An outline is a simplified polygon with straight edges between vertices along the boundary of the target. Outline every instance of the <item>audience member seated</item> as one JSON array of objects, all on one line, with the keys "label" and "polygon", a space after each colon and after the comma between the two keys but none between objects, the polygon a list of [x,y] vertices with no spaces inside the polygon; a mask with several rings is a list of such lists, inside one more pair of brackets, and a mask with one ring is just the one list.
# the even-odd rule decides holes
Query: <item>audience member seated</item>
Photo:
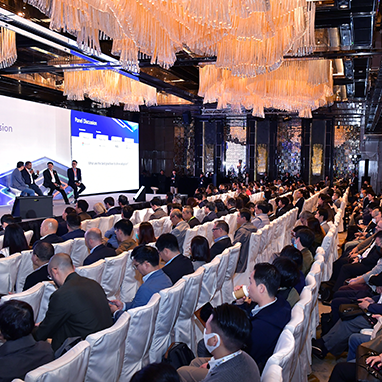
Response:
[{"label": "audience member seated", "polygon": [[63,213],[62,212],[62,217],[63,221],[58,223],[57,235],[61,237],[65,234],[68,233],[68,230],[66,222],[66,218],[69,213],[76,213],[76,212],[75,208],[71,207],[66,207]]},{"label": "audience member seated", "polygon": [[190,228],[194,228],[196,226],[201,224],[199,220],[194,216],[194,212],[193,207],[187,205],[183,207],[182,211],[182,215],[183,219],[190,227]]},{"label": "audience member seated", "polygon": [[[116,236],[114,226],[112,228],[107,231],[106,230],[105,236],[108,240],[107,242],[107,246],[112,248],[117,249],[119,244]],[[122,210],[121,214],[122,218],[122,219],[129,220],[133,214],[134,210],[131,206],[125,206]]]},{"label": "audience member seated", "polygon": [[155,197],[151,200],[150,205],[152,209],[153,209],[154,213],[150,215],[149,220],[154,220],[159,219],[163,217],[167,216],[166,212],[160,207],[161,205],[162,204],[160,199],[156,197]]},{"label": "audience member seated", "polygon": [[119,243],[118,247],[115,251],[116,255],[119,255],[124,252],[132,249],[136,247],[137,245],[136,241],[132,238],[133,234],[133,225],[130,220],[120,219],[114,226],[116,237]]},{"label": "audience member seated", "polygon": [[321,246],[324,238],[326,234],[325,233],[317,218],[308,218],[306,222],[307,227],[311,229],[315,236],[315,237],[314,241],[312,245],[309,249],[310,250],[312,254],[316,252],[317,248]]},{"label": "audience member seated", "polygon": [[49,243],[53,244],[56,243],[60,243],[64,241],[63,239],[56,234],[58,226],[58,221],[52,218],[48,218],[43,221],[40,227],[40,232],[41,238],[34,243],[33,247],[40,241]]},{"label": "audience member seated", "polygon": [[228,213],[233,213],[237,212],[236,205],[236,200],[233,198],[229,198],[227,201],[227,205]]},{"label": "audience member seated", "polygon": [[276,210],[276,218],[277,218],[283,215],[289,211],[290,209],[289,200],[286,196],[280,198],[276,198],[276,202],[278,207]]},{"label": "audience member seated", "polygon": [[159,255],[157,249],[153,247],[145,245],[140,245],[134,249],[131,254],[133,268],[139,272],[143,277],[143,283],[138,290],[134,298],[131,302],[126,302],[124,303],[119,300],[115,300],[111,301],[110,306],[111,311],[114,315],[115,319],[118,319],[123,312],[134,308],[146,305],[149,301],[152,295],[163,289],[169,288],[173,285],[171,279],[159,267]]},{"label": "audience member seated", "polygon": [[23,290],[26,290],[32,287],[38,283],[44,281],[49,281],[48,266],[49,261],[54,254],[54,249],[52,244],[44,242],[38,242],[33,250],[32,257],[33,269],[35,270],[30,274],[26,278]]},{"label": "audience member seated", "polygon": [[268,204],[269,203],[263,202],[257,202],[259,203],[255,204],[254,210],[255,216],[253,220],[251,222],[258,230],[264,227],[269,224],[270,224],[270,221],[268,215],[267,215],[269,211]]},{"label": "audience member seated", "polygon": [[305,285],[305,277],[301,270],[302,269],[303,261],[303,257],[301,251],[300,251],[292,245],[288,245],[283,248],[279,255],[281,257],[285,257],[291,260],[296,264],[299,271],[299,281],[294,287],[300,295]]},{"label": "audience member seated", "polygon": [[193,382],[197,381],[212,382],[229,382],[233,381],[248,382],[260,382],[260,376],[259,369],[254,360],[245,352],[241,350],[249,338],[251,331],[251,326],[249,321],[244,312],[232,305],[224,304],[214,309],[206,324],[204,332],[204,342],[206,347],[212,355],[212,358],[197,358],[193,360],[189,366],[178,369],[178,372],[183,382]]},{"label": "audience member seated", "polygon": [[162,269],[164,273],[168,275],[174,285],[180,278],[186,275],[194,272],[192,261],[188,258],[184,256],[180,253],[177,239],[172,233],[166,233],[168,234],[163,234],[158,238],[156,243],[156,247],[161,258],[166,264]]},{"label": "audience member seated", "polygon": [[249,296],[250,300],[246,302],[242,299],[236,301],[236,304],[243,308],[247,313],[252,324],[252,328],[248,351],[259,367],[260,371],[262,371],[269,357],[272,355],[278,339],[282,331],[291,318],[291,308],[289,303],[282,298],[275,298],[280,285],[280,274],[274,265],[267,263],[259,263],[255,265],[254,270],[250,275]]},{"label": "audience member seated", "polygon": [[148,222],[142,222],[139,227],[137,235],[138,245],[145,244],[153,243],[156,242],[156,238],[154,234],[154,230],[152,225]]},{"label": "audience member seated", "polygon": [[198,204],[195,198],[193,197],[189,197],[188,199],[187,197],[186,205],[191,207],[193,208],[198,206]]},{"label": "audience member seated", "polygon": [[221,218],[223,216],[227,215],[228,213],[227,209],[225,205],[222,200],[218,199],[217,199],[214,201],[216,208],[217,213],[216,211],[217,218]]},{"label": "audience member seated", "polygon": [[172,225],[172,229],[171,234],[173,234],[177,239],[178,243],[178,247],[182,253],[183,250],[183,246],[185,237],[187,231],[190,227],[183,219],[181,209],[172,209],[170,214],[170,218]]},{"label": "audience member seated", "polygon": [[295,286],[299,283],[300,279],[300,274],[296,263],[286,257],[278,257],[272,262],[279,272],[281,277],[280,282],[280,286],[276,296],[278,298],[282,298],[288,301],[288,302],[292,308],[299,300],[299,294],[295,288]]},{"label": "audience member seated", "polygon": [[89,265],[107,257],[112,257],[116,255],[115,250],[112,248],[108,247],[103,244],[102,235],[101,231],[97,228],[90,228],[85,234],[85,245],[89,248],[90,252],[89,256],[85,258],[83,265]]},{"label": "audience member seated", "polygon": [[129,204],[128,198],[124,195],[119,195],[118,200],[118,204],[120,208],[120,209],[119,213],[121,211],[123,207],[128,206]]},{"label": "audience member seated", "polygon": [[85,220],[87,220],[91,219],[91,216],[87,213],[89,206],[89,205],[86,200],[80,199],[82,200],[78,200],[76,204],[76,211],[78,215],[80,218],[81,222]]},{"label": "audience member seated", "polygon": [[0,367],[1,373],[0,380],[3,382],[10,382],[14,379],[18,378],[25,379],[25,375],[30,371],[35,369],[54,360],[54,355],[51,346],[46,342],[42,341],[36,342],[31,334],[35,324],[33,311],[31,306],[25,302],[17,300],[11,300],[3,303],[0,307],[0,340],[5,342],[0,348]]},{"label": "audience member seated", "polygon": [[309,249],[313,243],[315,238],[314,234],[311,229],[306,228],[302,228],[297,231],[295,235],[294,244],[297,249],[301,251],[303,258],[302,272],[305,276],[309,273],[311,266],[313,263],[313,255]]},{"label": "audience member seated", "polygon": [[107,213],[106,209],[102,203],[99,202],[95,204],[94,203],[93,210],[95,213],[95,214],[94,218],[103,217],[107,216],[106,211]]},{"label": "audience member seated", "polygon": [[321,227],[326,235],[330,229],[330,227],[327,221],[328,219],[328,210],[324,208],[318,208],[316,212],[315,217],[319,222]]},{"label": "audience member seated", "polygon": [[[354,333],[357,333],[364,328],[368,328],[372,329],[375,326],[367,318],[367,314],[362,314],[349,320],[345,320],[339,319],[329,332],[321,338],[316,340],[312,340],[312,345],[313,354],[322,359],[329,353],[337,356],[343,353],[347,349],[349,337]],[[370,278],[369,283],[376,286],[376,292],[379,294],[372,298],[368,297],[358,300],[358,304],[360,308],[366,310],[373,315],[382,315],[382,272],[378,275]]]},{"label": "audience member seated", "polygon": [[314,214],[311,212],[306,210],[302,212],[301,213],[299,219],[302,225],[307,226],[307,222],[308,218],[314,218]]},{"label": "audience member seated", "polygon": [[104,203],[107,210],[106,214],[109,216],[121,213],[121,208],[119,207],[114,207],[115,203],[114,199],[111,197],[107,197],[104,199]]},{"label": "audience member seated", "polygon": [[67,215],[66,220],[67,225],[68,229],[68,233],[62,236],[62,239],[65,241],[71,239],[79,238],[83,238],[86,232],[81,229],[81,220],[80,216],[76,213],[71,213]]},{"label": "audience member seated", "polygon": [[295,191],[294,195],[296,199],[295,202],[294,207],[297,207],[298,209],[298,215],[299,217],[301,213],[305,202],[304,194],[302,190],[299,189]]},{"label": "audience member seated", "polygon": [[205,206],[205,211],[206,215],[203,219],[201,223],[202,224],[217,219],[217,216],[215,210],[215,203],[213,202],[207,202]]},{"label": "audience member seated", "polygon": [[246,208],[242,208],[237,216],[237,223],[239,227],[236,231],[234,236],[234,240],[233,245],[239,242],[242,244],[241,246],[239,258],[236,270],[236,272],[240,273],[244,272],[246,267],[249,249],[249,245],[251,234],[257,231],[257,228],[252,225],[250,221],[251,215],[250,211]]},{"label": "audience member seated", "polygon": [[227,248],[231,247],[232,245],[231,239],[228,235],[229,231],[229,227],[227,223],[223,220],[215,221],[213,231],[214,244],[212,246],[210,250],[210,256],[212,261],[216,255],[220,254]]},{"label": "audience member seated", "polygon": [[11,255],[29,249],[25,236],[23,229],[17,224],[8,224],[5,229],[3,244],[3,248],[9,248],[9,255]]},{"label": "audience member seated", "polygon": [[201,236],[196,236],[192,239],[191,244],[191,260],[193,263],[193,267],[195,271],[201,266],[205,264],[210,262],[210,250],[208,241],[205,237]]},{"label": "audience member seated", "polygon": [[49,263],[48,268],[49,274],[58,288],[50,297],[48,309],[45,318],[39,325],[34,333],[35,340],[41,340],[52,339],[52,347],[54,351],[58,350],[67,338],[72,337],[81,337],[83,340],[88,335],[105,329],[112,326],[113,322],[106,296],[102,288],[96,281],[80,276],[75,271],[70,256],[64,253],[54,254]]},{"label": "audience member seated", "polygon": [[155,382],[180,382],[179,376],[176,370],[170,365],[162,362],[163,363],[156,363],[150,364],[146,366],[142,369],[134,374],[130,382],[148,382],[146,381]]},{"label": "audience member seated", "polygon": [[328,214],[328,221],[333,221],[334,219],[334,212],[332,208],[330,207],[329,203],[333,202],[332,201],[330,196],[329,198],[329,195],[321,193],[318,198],[317,203],[317,209],[318,209],[322,208],[327,210]]},{"label": "audience member seated", "polygon": [[0,236],[3,235],[4,235],[5,229],[8,224],[16,223],[16,221],[11,214],[3,214],[0,221],[1,222],[1,226],[2,230],[0,232]]}]

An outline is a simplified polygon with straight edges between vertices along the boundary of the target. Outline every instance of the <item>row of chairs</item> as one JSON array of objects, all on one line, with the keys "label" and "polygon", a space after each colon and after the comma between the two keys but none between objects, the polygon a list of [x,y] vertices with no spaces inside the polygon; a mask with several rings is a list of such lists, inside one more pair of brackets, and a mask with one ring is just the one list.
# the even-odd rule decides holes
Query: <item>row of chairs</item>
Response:
[{"label": "row of chairs", "polygon": [[[106,380],[111,381],[129,381],[133,374],[149,363],[160,362],[171,341],[184,342],[195,352],[196,346],[194,312],[209,301],[215,306],[224,302],[232,301],[231,295],[233,288],[232,280],[238,259],[241,243],[227,249],[210,263],[205,265],[192,274],[184,276],[174,286],[161,291],[153,296],[147,305],[130,310],[122,315],[112,327],[103,331],[88,336],[85,341],[54,362],[39,368],[27,374],[25,381],[84,381]],[[46,309],[45,304],[54,288],[50,282],[43,282],[23,293],[3,296],[0,303],[12,299],[17,299],[25,301],[31,304],[39,320],[43,314],[42,309]],[[71,377],[66,376],[70,371]]]}]

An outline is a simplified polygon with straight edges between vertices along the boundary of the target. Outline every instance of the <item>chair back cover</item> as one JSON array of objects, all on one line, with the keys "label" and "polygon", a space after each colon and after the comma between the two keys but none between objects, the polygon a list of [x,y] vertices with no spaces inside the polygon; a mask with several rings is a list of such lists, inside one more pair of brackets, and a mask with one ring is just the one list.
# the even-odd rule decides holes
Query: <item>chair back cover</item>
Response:
[{"label": "chair back cover", "polygon": [[32,308],[34,313],[34,317],[37,318],[39,313],[41,301],[43,296],[45,287],[43,283],[41,282],[35,285],[24,292],[6,295],[1,297],[0,304],[10,300],[19,300],[28,303]]},{"label": "chair back cover", "polygon": [[198,229],[198,225],[193,228],[187,229],[183,245],[183,255],[187,257],[190,257],[191,255],[191,242],[194,237],[197,236]]},{"label": "chair back cover", "polygon": [[272,364],[268,366],[266,371],[264,370],[261,375],[261,382],[283,382],[282,373],[282,367],[276,364]]},{"label": "chair back cover", "polygon": [[41,322],[45,317],[49,305],[50,297],[57,289],[57,288],[53,281],[43,281],[44,286],[44,290],[43,295],[41,301],[39,313],[36,319],[34,320],[37,322]]},{"label": "chair back cover", "polygon": [[184,342],[193,350],[195,355],[196,345],[196,340],[193,321],[194,312],[195,312],[201,288],[203,277],[205,271],[205,267],[199,267],[194,273],[182,276],[186,283],[184,291],[183,299],[181,303],[178,319],[175,323],[174,330],[175,342]]},{"label": "chair back cover", "polygon": [[213,232],[212,230],[214,226],[214,221],[212,221],[204,224],[206,229],[206,236],[205,236],[208,241],[210,246],[212,245],[214,241],[213,238]]},{"label": "chair back cover", "polygon": [[185,280],[181,279],[173,286],[159,292],[161,298],[159,304],[159,308],[155,326],[155,328],[151,345],[149,352],[149,357],[150,363],[161,362],[163,356],[171,343],[171,333],[176,320],[177,320],[184,293],[184,289],[186,284]]},{"label": "chair back cover", "polygon": [[78,267],[83,265],[84,260],[89,256],[89,250],[85,243],[85,238],[74,238],[70,254],[74,267]]},{"label": "chair back cover", "polygon": [[216,292],[211,301],[212,306],[215,307],[222,304],[222,292],[223,286],[226,276],[228,264],[229,260],[230,252],[229,248],[226,248],[222,253],[222,254],[216,256],[220,259],[220,261],[219,266],[217,271],[217,275]]},{"label": "chair back cover", "polygon": [[94,280],[101,284],[102,276],[105,264],[105,259],[101,259],[96,262],[92,264],[86,266],[82,266],[75,268],[75,271],[81,276],[89,278]]},{"label": "chair back cover", "polygon": [[32,259],[32,256],[33,250],[29,250],[25,251],[21,251],[21,261],[18,270],[16,281],[16,292],[19,293],[23,291],[24,284],[27,277],[30,274],[34,271]]},{"label": "chair back cover", "polygon": [[172,229],[172,225],[171,221],[169,217],[163,217],[164,221],[162,230],[162,234],[166,233],[170,233]]},{"label": "chair back cover", "polygon": [[145,306],[135,308],[128,311],[131,317],[130,319],[130,323],[125,342],[125,351],[123,363],[120,380],[122,382],[129,382],[132,376],[136,371],[140,370],[149,363],[148,351],[150,347],[155,326],[156,318],[159,307],[160,295],[156,292]]},{"label": "chair back cover", "polygon": [[128,254],[127,252],[124,252],[118,256],[105,258],[105,264],[102,276],[101,285],[103,288],[108,299],[113,299],[118,298],[120,294],[120,290],[125,273]]},{"label": "chair back cover", "polygon": [[20,265],[22,256],[21,253],[16,253],[14,254],[0,259],[0,294],[4,294],[13,293],[19,266]]},{"label": "chair back cover", "polygon": [[107,231],[113,227],[114,220],[114,216],[112,215],[108,216],[106,216],[100,217],[99,225],[98,228],[99,228],[104,238],[106,232]]},{"label": "chair back cover", "polygon": [[132,260],[130,255],[132,251],[131,249],[127,254],[126,264],[125,271],[120,290],[120,301],[131,301],[133,300],[138,289],[141,284],[141,276],[139,276],[139,272],[132,268]]},{"label": "chair back cover", "polygon": [[[82,230],[86,231],[92,228],[99,228],[100,220],[101,218],[97,217],[99,218],[85,220],[83,221],[82,222],[81,226]],[[85,222],[85,226],[84,224]]]},{"label": "chair back cover", "polygon": [[55,254],[60,253],[65,253],[69,255],[71,254],[71,251],[73,243],[73,239],[72,239],[65,241],[66,242],[52,244],[54,248],[54,252]]},{"label": "chair back cover", "polygon": [[222,293],[222,303],[228,303],[232,302],[232,294],[234,286],[234,276],[236,268],[240,253],[241,243],[239,242],[233,246],[229,248],[230,253],[229,258],[225,279],[223,284]]},{"label": "chair back cover", "polygon": [[25,382],[83,382],[84,380],[90,353],[90,344],[86,341],[81,341],[66,353],[57,359],[30,372],[25,376]]},{"label": "chair back cover", "polygon": [[109,215],[111,216],[115,217],[114,218],[112,226],[114,226],[118,221],[122,219],[122,218],[121,214],[116,214],[114,215]]},{"label": "chair back cover", "polygon": [[153,226],[154,234],[155,237],[159,237],[162,233],[164,223],[167,219],[166,215],[165,217],[158,219],[150,220],[151,225]]},{"label": "chair back cover", "polygon": [[118,319],[113,326],[101,331],[87,336],[86,339],[89,343],[91,347],[89,361],[87,371],[86,370],[85,382],[102,381],[117,382],[121,373],[125,349],[125,341],[130,322],[130,315],[125,311]]},{"label": "chair back cover", "polygon": [[25,232],[24,233],[25,237],[28,245],[30,245],[31,240],[33,236],[33,232],[34,234],[33,230],[29,230]]},{"label": "chair back cover", "polygon": [[284,329],[280,335],[275,348],[272,356],[268,360],[264,368],[263,373],[267,371],[267,369],[271,364],[275,364],[281,366],[283,379],[285,381],[290,381],[290,377],[292,362],[294,356],[295,350],[295,343],[293,335],[288,329]]},{"label": "chair back cover", "polygon": [[216,292],[217,280],[217,272],[219,267],[220,261],[220,257],[215,257],[212,262],[208,263],[204,265],[205,271],[203,277],[202,285],[200,293],[198,302],[197,309],[199,309],[208,302],[210,302]]}]

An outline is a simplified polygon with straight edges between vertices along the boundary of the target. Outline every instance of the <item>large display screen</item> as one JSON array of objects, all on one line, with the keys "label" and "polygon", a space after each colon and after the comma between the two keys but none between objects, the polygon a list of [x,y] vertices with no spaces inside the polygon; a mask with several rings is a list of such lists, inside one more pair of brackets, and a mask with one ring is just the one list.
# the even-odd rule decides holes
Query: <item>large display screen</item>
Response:
[{"label": "large display screen", "polygon": [[[86,187],[84,194],[89,194],[137,189],[139,185],[139,127],[137,123],[64,109],[8,97],[0,96],[0,150],[1,154],[0,169],[0,205],[12,204],[15,195],[9,191],[11,173],[16,167],[18,161],[31,161],[35,172],[40,171],[39,177],[36,181],[44,193],[42,172],[46,169],[46,162],[52,161],[61,181],[66,188],[66,192],[71,195],[71,189],[67,184],[67,169],[71,167],[72,159],[77,160],[82,172],[82,181]],[[54,198],[61,198],[59,193]]]}]

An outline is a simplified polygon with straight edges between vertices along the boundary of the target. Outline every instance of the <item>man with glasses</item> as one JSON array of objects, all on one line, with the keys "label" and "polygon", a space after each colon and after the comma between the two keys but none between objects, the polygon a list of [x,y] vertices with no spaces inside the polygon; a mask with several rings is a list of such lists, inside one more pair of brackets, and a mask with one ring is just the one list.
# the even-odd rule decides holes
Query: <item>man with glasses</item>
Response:
[{"label": "man with glasses", "polygon": [[213,233],[214,243],[210,250],[210,257],[212,262],[214,257],[220,254],[227,248],[232,246],[232,242],[228,235],[229,231],[229,227],[227,223],[223,220],[219,220],[214,223],[214,228],[212,229]]},{"label": "man with glasses", "polygon": [[171,287],[173,285],[169,277],[159,267],[159,255],[157,250],[153,247],[145,245],[141,245],[133,249],[131,254],[132,262],[132,267],[140,273],[143,277],[143,283],[138,290],[133,300],[129,302],[124,303],[119,300],[113,300],[110,304],[110,308],[116,320],[124,311],[146,305],[149,301],[152,295],[163,289]]}]

